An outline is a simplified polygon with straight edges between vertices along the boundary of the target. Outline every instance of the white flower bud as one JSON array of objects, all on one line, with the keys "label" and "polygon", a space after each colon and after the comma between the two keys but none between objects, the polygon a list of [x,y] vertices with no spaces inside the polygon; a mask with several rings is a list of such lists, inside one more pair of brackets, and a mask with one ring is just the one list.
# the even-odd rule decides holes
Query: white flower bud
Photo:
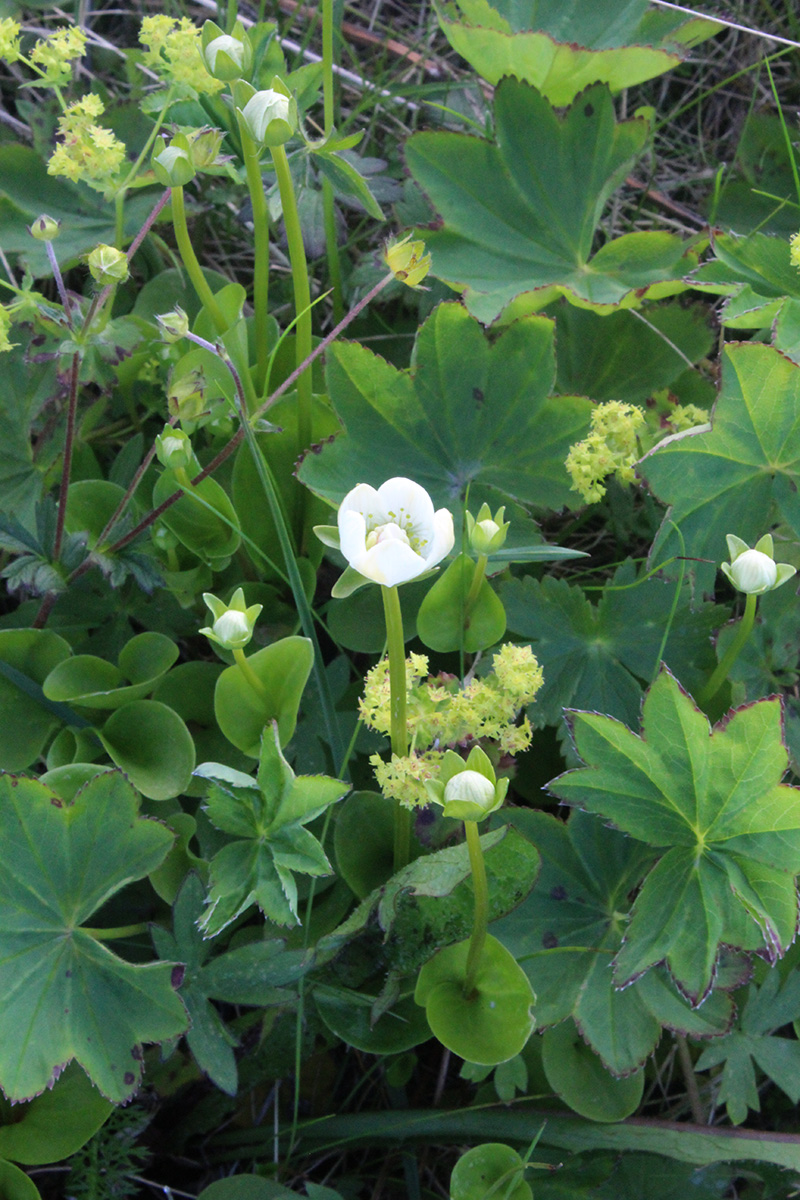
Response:
[{"label": "white flower bud", "polygon": [[218,641],[231,649],[238,645],[245,645],[250,641],[251,633],[249,622],[245,613],[233,609],[229,609],[213,623],[213,631]]},{"label": "white flower bud", "polygon": [[740,556],[731,564],[730,577],[735,587],[742,592],[749,594],[760,594],[769,590],[775,585],[777,577],[777,567],[775,562],[766,554],[754,549],[750,549]]},{"label": "white flower bud", "polygon": [[485,776],[476,771],[467,769],[453,776],[446,785],[444,795],[445,805],[454,801],[461,802],[465,801],[475,805],[483,812],[494,806],[495,802],[495,785]]}]

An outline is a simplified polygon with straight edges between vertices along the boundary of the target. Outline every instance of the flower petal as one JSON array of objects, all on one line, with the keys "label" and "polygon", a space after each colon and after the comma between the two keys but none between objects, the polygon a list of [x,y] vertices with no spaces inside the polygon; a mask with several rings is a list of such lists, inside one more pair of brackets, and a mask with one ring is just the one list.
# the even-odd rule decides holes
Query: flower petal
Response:
[{"label": "flower petal", "polygon": [[364,554],[362,559],[351,564],[363,575],[377,583],[390,587],[396,586],[414,579],[426,571],[425,561],[407,544],[398,540],[392,539],[377,544]]},{"label": "flower petal", "polygon": [[365,517],[360,511],[353,510],[344,512],[340,510],[338,520],[340,539],[340,550],[349,564],[358,568],[357,563],[366,553],[366,543],[367,525]]},{"label": "flower petal", "polygon": [[378,490],[381,507],[389,519],[405,530],[409,537],[425,544],[423,553],[427,554],[434,527],[434,513],[432,500],[426,490],[420,485],[406,477],[395,477],[385,482]]},{"label": "flower petal", "polygon": [[369,529],[376,524],[383,524],[386,520],[385,512],[382,507],[378,491],[367,484],[358,484],[344,498],[339,508],[338,515],[338,522],[341,530],[341,522],[343,515],[352,512],[362,513]]},{"label": "flower petal", "polygon": [[450,511],[444,508],[436,511],[433,518],[433,537],[425,558],[426,569],[437,566],[454,546],[454,533],[453,518]]}]

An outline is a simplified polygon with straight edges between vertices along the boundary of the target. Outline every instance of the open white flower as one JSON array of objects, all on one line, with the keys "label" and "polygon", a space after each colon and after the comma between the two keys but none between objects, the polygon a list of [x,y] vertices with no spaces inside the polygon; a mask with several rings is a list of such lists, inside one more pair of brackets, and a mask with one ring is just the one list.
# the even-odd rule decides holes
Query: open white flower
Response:
[{"label": "open white flower", "polygon": [[338,526],[341,552],[355,571],[374,582],[391,587],[413,580],[438,565],[454,546],[453,516],[446,508],[435,511],[430,496],[420,485],[406,478],[398,477],[387,481],[377,490],[366,484],[359,484],[347,494],[338,511]]}]

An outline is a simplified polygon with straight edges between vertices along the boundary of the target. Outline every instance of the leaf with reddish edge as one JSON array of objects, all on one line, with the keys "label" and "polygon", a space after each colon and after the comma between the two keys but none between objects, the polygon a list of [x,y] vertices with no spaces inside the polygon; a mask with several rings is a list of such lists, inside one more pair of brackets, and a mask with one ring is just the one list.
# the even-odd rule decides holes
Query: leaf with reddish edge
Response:
[{"label": "leaf with reddish edge", "polygon": [[798,910],[795,876],[800,860],[800,789],[781,783],[788,765],[780,698],[769,698],[733,711],[714,728],[665,667],[645,696],[640,736],[609,716],[573,711],[569,718],[577,751],[587,765],[559,776],[549,787],[562,801],[597,813],[624,832],[662,852],[646,877],[631,911],[631,920],[613,969],[616,986],[624,986],[664,961],[678,986],[694,1007],[710,993],[722,946],[759,951],[773,961],[784,954],[795,935]]}]

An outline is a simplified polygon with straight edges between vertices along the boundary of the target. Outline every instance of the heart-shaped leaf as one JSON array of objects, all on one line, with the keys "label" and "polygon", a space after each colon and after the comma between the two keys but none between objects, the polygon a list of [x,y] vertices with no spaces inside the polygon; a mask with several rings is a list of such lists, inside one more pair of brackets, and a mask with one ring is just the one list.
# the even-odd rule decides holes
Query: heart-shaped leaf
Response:
[{"label": "heart-shaped leaf", "polygon": [[[40,686],[58,664],[69,658],[71,650],[68,642],[50,630],[20,629],[0,631],[0,756],[6,770],[21,770],[32,764],[40,754],[53,730],[59,726],[60,719],[56,709],[40,702]],[[69,715],[65,709],[61,719]]]},{"label": "heart-shaped leaf", "polygon": [[523,1180],[524,1165],[517,1151],[501,1143],[485,1143],[469,1150],[460,1157],[453,1170],[450,1181],[450,1200],[482,1200],[491,1195],[503,1196],[505,1200],[532,1200],[533,1194],[530,1185]]},{"label": "heart-shaped leaf", "polygon": [[123,961],[83,925],[114,893],[159,865],[172,845],[172,833],[159,823],[139,817],[137,794],[119,771],[96,775],[68,805],[39,781],[0,775],[0,835],[14,869],[0,876],[0,1085],[11,1100],[31,1099],[50,1085],[64,1064],[75,1058],[104,1095],[118,1103],[130,1098],[141,1078],[141,1042],[158,1042],[184,1032],[187,1022],[185,1011],[172,986],[173,967],[168,963],[136,965]]},{"label": "heart-shaped leaf", "polygon": [[413,135],[405,145],[408,169],[443,219],[443,227],[424,234],[433,258],[432,273],[462,291],[469,311],[486,323],[503,315],[504,322],[539,310],[562,295],[575,304],[602,312],[638,306],[644,298],[662,298],[686,290],[683,278],[698,262],[691,246],[676,235],[660,231],[627,233],[591,253],[603,208],[642,151],[648,135],[648,123],[639,117],[616,124],[613,102],[606,86],[589,87],[562,117],[533,87],[508,77],[495,90],[495,141],[460,133],[425,132]]},{"label": "heart-shaped leaf", "polygon": [[629,1116],[637,1109],[643,1094],[645,1071],[641,1070],[624,1078],[616,1078],[607,1072],[594,1052],[584,1043],[573,1021],[569,1020],[546,1031],[544,1035],[542,1062],[548,1082],[559,1097],[580,1115],[594,1121],[619,1121]]},{"label": "heart-shaped leaf", "polygon": [[456,651],[461,647],[468,653],[486,649],[500,641],[506,629],[506,617],[503,604],[484,576],[472,603],[467,609],[467,602],[475,576],[476,564],[468,555],[460,554],[436,581],[425,596],[417,617],[417,634],[425,645],[438,652]]},{"label": "heart-shaped leaf", "polygon": [[248,657],[248,666],[260,682],[261,690],[257,693],[237,665],[224,669],[215,686],[214,709],[220,729],[232,744],[251,757],[258,757],[264,728],[272,721],[277,721],[281,746],[286,746],[294,731],[301,697],[310,673],[313,660],[313,649],[310,640],[297,636],[290,636],[263,648]]},{"label": "heart-shaped leaf", "polygon": [[189,783],[195,763],[194,743],[186,725],[174,710],[156,701],[138,700],[117,708],[97,733],[112,761],[126,772],[141,793],[152,800],[168,800],[180,794]]}]

